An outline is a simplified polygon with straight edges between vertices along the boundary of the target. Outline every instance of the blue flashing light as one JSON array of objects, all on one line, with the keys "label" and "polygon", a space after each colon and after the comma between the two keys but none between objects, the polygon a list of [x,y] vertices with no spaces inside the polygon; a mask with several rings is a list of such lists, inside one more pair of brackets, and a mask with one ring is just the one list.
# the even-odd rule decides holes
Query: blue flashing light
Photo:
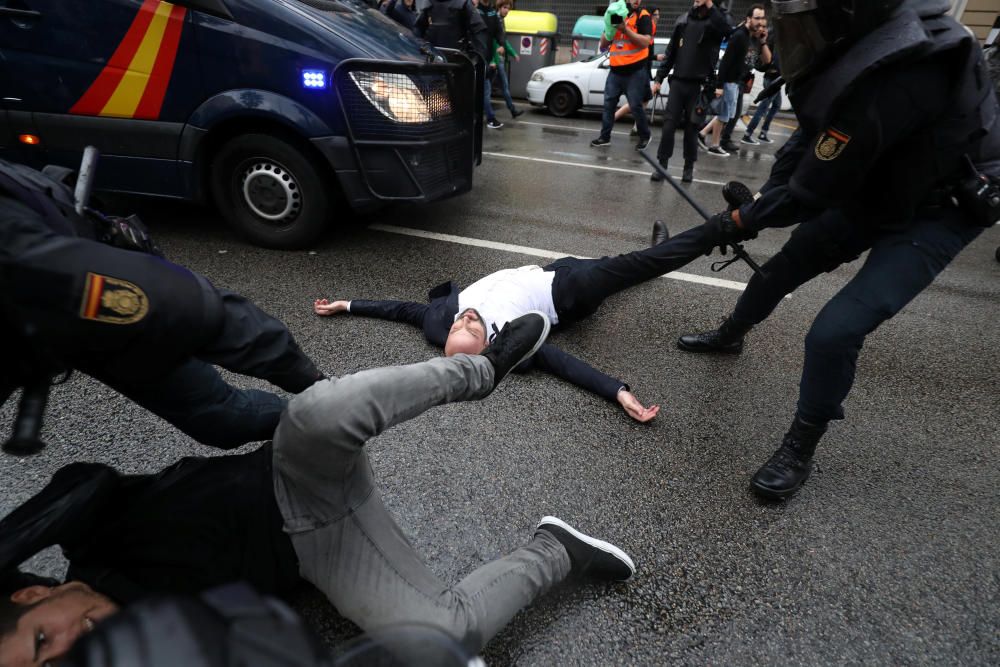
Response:
[{"label": "blue flashing light", "polygon": [[302,84],[304,88],[314,90],[323,90],[327,89],[328,85],[326,73],[322,70],[302,70]]}]

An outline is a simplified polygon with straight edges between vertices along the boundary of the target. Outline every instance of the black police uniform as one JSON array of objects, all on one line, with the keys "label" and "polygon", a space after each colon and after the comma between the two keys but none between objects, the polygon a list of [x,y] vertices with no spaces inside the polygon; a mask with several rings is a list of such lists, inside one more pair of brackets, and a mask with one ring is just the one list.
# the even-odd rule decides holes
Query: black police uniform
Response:
[{"label": "black police uniform", "polygon": [[699,129],[692,121],[701,88],[714,73],[721,41],[728,35],[732,28],[719,8],[713,5],[703,16],[699,8],[693,8],[677,22],[663,61],[654,80],[661,85],[669,74],[669,93],[664,115],[661,138],[657,152],[658,162],[665,167],[673,154],[676,128],[684,126],[684,140],[683,151],[685,168],[697,161],[698,152],[697,133]]},{"label": "black police uniform", "polygon": [[413,29],[415,35],[425,39],[435,46],[445,48],[470,51],[478,54],[486,64],[490,61],[487,39],[487,27],[482,16],[472,5],[470,0],[430,0],[428,5],[420,10]]},{"label": "black police uniform", "polygon": [[225,382],[211,364],[270,381],[288,392],[299,393],[322,375],[299,348],[285,326],[236,293],[214,287],[206,278],[153,254],[107,245],[113,226],[97,215],[77,216],[68,187],[36,171],[0,160],[0,286],[3,291],[0,364],[6,369],[18,368],[0,380],[0,397],[5,397],[35,371],[22,361],[29,348],[46,350],[33,361],[50,368],[34,370],[77,369],[94,377],[168,421],[203,444],[225,448],[270,438],[285,404],[283,399],[269,392],[236,389]]},{"label": "black police uniform", "polygon": [[967,30],[945,14],[948,3],[908,0],[885,22],[859,40],[835,62],[788,90],[801,125],[777,155],[777,162],[757,201],[739,208],[739,221],[748,236],[764,228],[800,224],[782,250],[763,267],[765,278],[754,274],[731,316],[720,330],[681,338],[679,347],[693,351],[740,350],[744,333],[767,317],[783,297],[805,282],[871,251],[855,277],[821,310],[807,336],[796,418],[781,448],[753,479],[754,490],[767,497],[782,497],[795,491],[809,473],[808,463],[828,421],[844,417],[841,404],[852,386],[858,354],[867,335],[894,315],[934,280],[950,261],[988,225],[952,202],[951,187],[966,177],[965,155],[981,173],[1000,178],[1000,130],[997,98],[985,73],[981,49]]}]

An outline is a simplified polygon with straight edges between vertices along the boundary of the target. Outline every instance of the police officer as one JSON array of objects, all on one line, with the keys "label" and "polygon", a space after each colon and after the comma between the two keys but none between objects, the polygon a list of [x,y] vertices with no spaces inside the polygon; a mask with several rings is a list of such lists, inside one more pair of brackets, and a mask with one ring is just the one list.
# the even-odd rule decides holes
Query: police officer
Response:
[{"label": "police officer", "polygon": [[[653,93],[657,95],[669,71],[670,90],[665,111],[661,138],[656,159],[666,169],[674,149],[675,132],[678,126],[684,127],[684,164],[681,181],[690,183],[693,179],[693,169],[698,153],[697,128],[691,119],[698,101],[701,88],[709,78],[713,76],[721,42],[732,29],[721,10],[710,0],[694,0],[690,12],[678,20],[666,52],[666,56],[654,79]],[[652,181],[663,181],[658,171],[651,175]]]},{"label": "police officer", "polygon": [[415,35],[426,40],[435,46],[444,48],[461,50],[478,54],[486,64],[490,62],[487,27],[479,11],[475,8],[470,0],[429,0],[428,4],[420,9],[413,31]]},{"label": "police officer", "polygon": [[265,379],[292,393],[301,392],[323,376],[300,349],[285,326],[236,293],[214,287],[207,279],[160,257],[137,221],[106,218],[95,212],[77,214],[70,188],[41,172],[0,160],[0,368],[0,403],[16,388],[48,380],[56,371],[77,369],[108,385],[206,445],[229,448],[249,442],[270,439],[286,401],[269,392],[237,389],[224,382],[212,363],[238,373]]},{"label": "police officer", "polygon": [[760,497],[779,500],[796,492],[811,472],[814,451],[830,420],[843,419],[842,403],[853,383],[857,358],[866,336],[920,293],[963,248],[1000,217],[1000,133],[997,98],[985,73],[982,50],[970,32],[946,15],[950,4],[943,0],[773,0],[778,50],[800,126],[779,153],[771,174],[756,200],[712,218],[733,239],[753,238],[760,229],[800,224],[784,247],[751,280],[732,313],[719,329],[678,339],[680,349],[695,352],[739,352],[749,329],[766,318],[784,297],[805,282],[871,251],[854,278],[822,308],[807,336],[797,412],[778,450],[753,476],[751,486]]}]

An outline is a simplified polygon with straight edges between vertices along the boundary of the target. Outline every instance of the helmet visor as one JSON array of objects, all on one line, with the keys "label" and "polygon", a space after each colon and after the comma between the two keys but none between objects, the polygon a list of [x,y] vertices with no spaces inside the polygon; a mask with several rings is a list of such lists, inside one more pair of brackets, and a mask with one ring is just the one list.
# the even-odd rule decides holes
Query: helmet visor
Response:
[{"label": "helmet visor", "polygon": [[817,0],[772,0],[773,15],[776,32],[776,47],[780,58],[782,75],[785,80],[793,82],[799,79],[817,64],[823,55],[831,46],[822,29]]}]

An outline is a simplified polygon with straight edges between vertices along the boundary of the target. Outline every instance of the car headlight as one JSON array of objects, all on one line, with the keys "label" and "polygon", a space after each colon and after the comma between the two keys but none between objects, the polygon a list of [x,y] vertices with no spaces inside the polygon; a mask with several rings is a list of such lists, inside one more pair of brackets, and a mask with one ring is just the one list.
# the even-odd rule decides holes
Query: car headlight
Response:
[{"label": "car headlight", "polygon": [[537,72],[533,73],[530,80],[534,82],[539,82],[544,81],[544,75],[542,72],[536,71]]},{"label": "car headlight", "polygon": [[427,102],[422,93],[409,76],[397,73],[384,73],[364,71],[352,71],[349,76],[373,106],[387,118],[395,122],[411,124],[428,122],[432,119]]}]

